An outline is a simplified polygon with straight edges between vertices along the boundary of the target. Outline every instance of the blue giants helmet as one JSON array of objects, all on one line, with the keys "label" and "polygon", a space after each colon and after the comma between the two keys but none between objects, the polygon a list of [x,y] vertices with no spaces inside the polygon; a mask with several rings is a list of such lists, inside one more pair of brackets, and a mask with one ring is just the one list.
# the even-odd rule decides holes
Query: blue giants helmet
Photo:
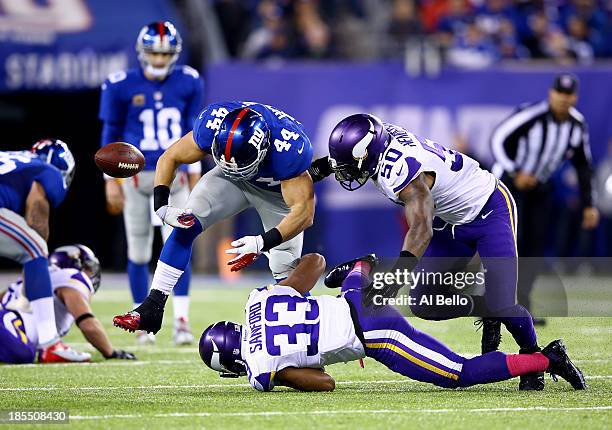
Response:
[{"label": "blue giants helmet", "polygon": [[36,154],[43,161],[54,166],[60,170],[66,184],[66,187],[69,187],[75,172],[75,160],[66,143],[58,139],[41,139],[32,146],[32,152]]},{"label": "blue giants helmet", "polygon": [[270,133],[269,127],[262,116],[257,112],[248,108],[240,108],[227,113],[215,135],[212,147],[212,155],[215,162],[221,169],[225,175],[233,179],[244,180],[250,179],[256,175],[259,165],[264,158],[270,145],[269,139]]},{"label": "blue giants helmet", "polygon": [[356,190],[364,185],[368,179],[377,173],[379,160],[387,146],[389,140],[389,136],[380,119],[372,115],[366,114],[355,114],[341,120],[333,130],[329,139],[329,154],[330,165],[335,175],[336,179],[342,187],[350,191]]},{"label": "blue giants helmet", "polygon": [[[155,22],[145,26],[141,30],[137,38],[136,49],[142,68],[148,73],[157,78],[163,79],[171,72],[177,60],[182,49],[182,40],[179,33],[171,22]],[[164,67],[154,67],[146,55],[152,53],[157,53],[172,54],[169,61]]]},{"label": "blue giants helmet", "polygon": [[241,356],[241,336],[242,326],[237,323],[226,321],[220,321],[209,326],[203,333],[200,339],[199,348],[200,357],[209,368],[221,372],[221,377],[236,377],[246,375],[246,368]]},{"label": "blue giants helmet", "polygon": [[90,248],[81,244],[74,244],[65,246],[57,247],[49,257],[49,263],[61,268],[72,268],[80,271],[84,271],[91,281],[95,291],[99,289],[101,278],[101,273],[99,260]]}]

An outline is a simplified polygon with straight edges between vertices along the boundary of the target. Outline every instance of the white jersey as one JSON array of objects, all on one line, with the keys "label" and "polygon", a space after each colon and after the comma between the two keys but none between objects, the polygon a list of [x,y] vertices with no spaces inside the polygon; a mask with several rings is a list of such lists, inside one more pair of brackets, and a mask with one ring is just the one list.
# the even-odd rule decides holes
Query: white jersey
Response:
[{"label": "white jersey", "polygon": [[397,195],[421,172],[430,172],[435,174],[435,181],[431,191],[434,204],[434,215],[451,224],[465,224],[474,220],[485,204],[495,188],[496,178],[489,172],[481,168],[475,160],[454,150],[450,150],[428,139],[421,138],[402,128],[388,123],[383,123],[391,138],[390,142],[379,162],[379,168],[375,183],[379,190],[395,203],[404,205]]},{"label": "white jersey", "polygon": [[[57,331],[60,336],[65,336],[68,332],[74,322],[74,318],[69,312],[63,302],[59,299],[55,293],[57,289],[62,287],[71,288],[79,292],[89,302],[94,292],[93,286],[89,278],[83,273],[75,269],[62,269],[52,266],[49,269],[51,279],[53,295],[55,316]],[[33,344],[38,344],[38,334],[36,330],[36,326],[30,304],[25,297],[23,290],[23,281],[19,280],[11,285],[2,299],[1,305],[6,309],[15,310],[19,312],[24,322],[26,334]]]},{"label": "white jersey", "polygon": [[356,335],[348,304],[344,298],[331,296],[305,297],[289,286],[273,285],[253,290],[250,294],[245,309],[246,324],[243,326],[241,352],[246,365],[249,381],[254,388],[261,391],[273,390],[275,373],[287,367],[306,368],[322,368],[326,365],[341,362],[356,360],[365,356],[364,347]]}]

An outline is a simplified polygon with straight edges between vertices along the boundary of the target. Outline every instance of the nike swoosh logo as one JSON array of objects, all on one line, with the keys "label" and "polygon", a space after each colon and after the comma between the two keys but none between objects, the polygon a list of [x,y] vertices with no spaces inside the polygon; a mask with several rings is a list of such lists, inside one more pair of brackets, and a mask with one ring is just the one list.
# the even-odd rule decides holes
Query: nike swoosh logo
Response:
[{"label": "nike swoosh logo", "polygon": [[399,176],[401,176],[402,173],[405,165],[403,164],[402,164],[398,173],[396,174]]},{"label": "nike swoosh logo", "polygon": [[297,150],[298,154],[302,154],[304,148],[305,142],[304,143],[303,141],[302,146],[298,151]]},{"label": "nike swoosh logo", "polygon": [[494,211],[492,210],[487,213],[483,215],[481,215],[482,220],[483,219],[485,219]]}]

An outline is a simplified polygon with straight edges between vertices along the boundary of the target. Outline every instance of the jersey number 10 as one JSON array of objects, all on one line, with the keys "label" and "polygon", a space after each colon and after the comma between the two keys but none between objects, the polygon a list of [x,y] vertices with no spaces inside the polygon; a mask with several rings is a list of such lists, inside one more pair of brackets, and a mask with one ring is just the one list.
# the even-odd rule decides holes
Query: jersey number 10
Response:
[{"label": "jersey number 10", "polygon": [[181,117],[181,113],[176,107],[170,107],[159,110],[156,115],[153,109],[146,109],[141,112],[139,119],[143,125],[143,138],[140,142],[140,149],[144,151],[153,151],[161,149],[165,150],[173,143],[182,136]]}]

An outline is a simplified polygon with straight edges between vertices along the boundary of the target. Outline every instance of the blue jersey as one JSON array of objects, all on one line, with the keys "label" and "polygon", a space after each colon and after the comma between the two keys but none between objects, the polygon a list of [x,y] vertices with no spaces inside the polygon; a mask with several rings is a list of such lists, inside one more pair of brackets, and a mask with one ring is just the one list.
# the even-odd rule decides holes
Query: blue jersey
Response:
[{"label": "blue jersey", "polygon": [[177,66],[167,78],[161,81],[147,79],[140,68],[111,74],[102,86],[99,117],[105,123],[101,142],[102,146],[115,141],[124,141],[138,147],[145,156],[145,170],[155,170],[157,160],[168,147],[191,129],[202,107],[203,91],[203,83],[196,70],[188,66]]},{"label": "blue jersey", "polygon": [[56,167],[41,160],[34,154],[28,151],[18,152],[0,152],[0,208],[5,208],[23,216],[25,209],[25,202],[34,181],[38,182],[44,189],[48,201],[51,207],[57,207],[64,199],[67,192],[67,187],[60,171]]},{"label": "blue jersey", "polygon": [[280,181],[298,176],[309,168],[312,160],[313,148],[302,124],[287,114],[271,106],[249,102],[223,102],[209,105],[202,111],[195,123],[193,131],[193,138],[201,150],[210,154],[214,137],[224,117],[231,111],[243,107],[247,107],[261,114],[270,128],[270,145],[265,157],[259,166],[257,174],[249,182],[263,189],[280,192]]}]

